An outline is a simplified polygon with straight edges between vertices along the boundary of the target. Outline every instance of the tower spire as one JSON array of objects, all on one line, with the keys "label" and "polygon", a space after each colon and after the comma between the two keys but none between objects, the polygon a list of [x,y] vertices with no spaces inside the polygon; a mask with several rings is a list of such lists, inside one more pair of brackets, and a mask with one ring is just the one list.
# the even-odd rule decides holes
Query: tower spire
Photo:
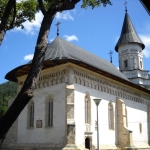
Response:
[{"label": "tower spire", "polygon": [[112,57],[113,51],[111,49],[109,53],[108,53],[110,56],[110,61],[112,64]]},{"label": "tower spire", "polygon": [[142,49],[146,48],[145,47],[145,46],[137,34],[135,29],[127,12],[126,11],[123,24],[121,33],[118,41],[115,47],[115,49],[118,53],[118,49],[119,45],[127,43],[136,43],[140,45],[141,45]]},{"label": "tower spire", "polygon": [[58,20],[56,24],[57,28],[57,38],[59,35],[59,27],[61,23],[59,20]]},{"label": "tower spire", "polygon": [[127,2],[125,0],[124,6],[125,4],[125,10],[127,14]]}]

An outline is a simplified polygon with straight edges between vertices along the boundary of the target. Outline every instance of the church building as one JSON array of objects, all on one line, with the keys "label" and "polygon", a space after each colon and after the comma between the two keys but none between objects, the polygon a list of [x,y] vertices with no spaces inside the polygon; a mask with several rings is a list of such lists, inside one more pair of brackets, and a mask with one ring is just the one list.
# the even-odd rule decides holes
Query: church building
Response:
[{"label": "church building", "polygon": [[[27,105],[9,131],[3,145],[3,149],[20,150],[98,150],[98,143],[101,150],[120,150],[124,149],[149,150],[150,138],[150,77],[147,70],[144,70],[143,57],[142,52],[145,47],[141,40],[138,36],[131,21],[127,11],[126,12],[120,37],[115,47],[116,52],[118,52],[119,64],[119,70],[111,63],[57,36],[47,47],[45,59],[38,83],[34,92],[34,96]],[[5,78],[18,83],[18,92],[20,91],[27,76],[31,63],[30,61],[28,64],[20,66],[7,73]],[[101,99],[101,100],[98,106],[98,127],[97,124],[97,107],[93,99]],[[99,143],[97,140],[97,132],[99,136]],[[9,101],[9,106],[13,101],[13,99]]]}]

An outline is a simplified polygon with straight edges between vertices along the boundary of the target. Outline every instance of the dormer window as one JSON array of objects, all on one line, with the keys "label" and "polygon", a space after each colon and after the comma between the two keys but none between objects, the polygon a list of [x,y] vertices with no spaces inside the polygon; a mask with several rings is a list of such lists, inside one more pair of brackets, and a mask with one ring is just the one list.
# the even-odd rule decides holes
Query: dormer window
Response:
[{"label": "dormer window", "polygon": [[128,61],[126,60],[124,60],[124,66],[125,68],[128,67]]}]

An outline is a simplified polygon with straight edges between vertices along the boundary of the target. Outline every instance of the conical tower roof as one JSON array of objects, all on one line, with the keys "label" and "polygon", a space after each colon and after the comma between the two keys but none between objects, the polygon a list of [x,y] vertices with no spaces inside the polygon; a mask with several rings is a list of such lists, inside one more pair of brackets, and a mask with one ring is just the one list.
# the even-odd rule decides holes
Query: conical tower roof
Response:
[{"label": "conical tower roof", "polygon": [[141,40],[138,36],[131,21],[129,16],[127,12],[127,10],[124,18],[124,20],[123,25],[120,37],[115,47],[115,49],[118,53],[118,47],[120,44],[131,43],[137,43],[141,45],[143,50],[145,47],[145,46]]}]

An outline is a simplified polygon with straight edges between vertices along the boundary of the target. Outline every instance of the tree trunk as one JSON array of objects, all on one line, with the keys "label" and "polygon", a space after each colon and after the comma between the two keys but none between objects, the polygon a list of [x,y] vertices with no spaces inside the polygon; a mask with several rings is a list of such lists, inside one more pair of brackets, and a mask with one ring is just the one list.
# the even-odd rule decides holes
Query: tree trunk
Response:
[{"label": "tree trunk", "polygon": [[11,13],[11,11],[15,4],[16,0],[9,0],[5,9],[5,11],[1,20],[0,29],[0,46],[4,38],[6,31],[6,26],[8,22],[9,17]]},{"label": "tree trunk", "polygon": [[[81,0],[73,0],[70,2],[69,0],[68,3],[63,3],[60,5],[52,5],[46,13],[44,13],[44,17],[41,26],[37,41],[35,49],[34,57],[32,61],[31,67],[27,77],[21,90],[14,101],[5,114],[0,120],[0,149],[8,131],[12,125],[18,117],[21,112],[33,96],[33,92],[35,88],[36,82],[38,81],[40,72],[42,68],[45,56],[45,52],[48,44],[48,36],[52,22],[56,13],[56,12],[64,10],[69,10],[74,8],[76,3],[77,3]],[[9,0],[9,2],[11,1],[13,0]]]},{"label": "tree trunk", "polygon": [[3,141],[5,138],[6,134],[21,112],[33,96],[33,92],[35,88],[35,85],[39,77],[40,71],[41,71],[45,56],[45,52],[47,47],[48,41],[47,42],[49,31],[50,31],[50,27],[53,20],[54,16],[56,12],[52,11],[54,12],[47,12],[44,16],[41,26],[35,49],[34,57],[32,62],[30,70],[25,82],[21,90],[11,106],[10,107],[6,113],[0,120],[0,145],[2,145]]}]

